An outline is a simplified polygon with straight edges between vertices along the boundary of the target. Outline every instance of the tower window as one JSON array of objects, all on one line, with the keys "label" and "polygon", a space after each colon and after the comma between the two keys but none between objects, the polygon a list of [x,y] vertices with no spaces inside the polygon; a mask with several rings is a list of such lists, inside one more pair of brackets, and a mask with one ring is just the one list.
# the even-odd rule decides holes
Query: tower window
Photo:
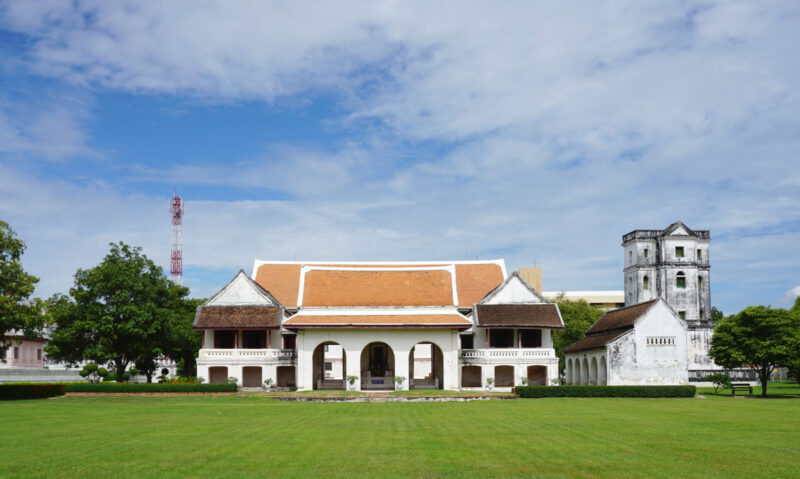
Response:
[{"label": "tower window", "polygon": [[697,249],[696,252],[696,259],[697,261],[701,261],[702,259],[702,251],[701,249]]},{"label": "tower window", "polygon": [[631,264],[633,263],[632,252],[633,251],[629,251],[629,263]]},{"label": "tower window", "polygon": [[681,319],[686,319],[686,311],[679,311],[678,314]]},{"label": "tower window", "polygon": [[649,288],[649,278],[646,274],[643,278],[643,289],[648,290]]},{"label": "tower window", "polygon": [[702,276],[698,276],[698,290],[702,292],[703,288],[703,280]]},{"label": "tower window", "polygon": [[678,272],[676,276],[676,287],[682,289],[686,287],[686,278],[684,273],[682,272]]},{"label": "tower window", "polygon": [[675,256],[679,258],[683,258],[684,256],[684,247],[680,246],[679,247],[675,247]]},{"label": "tower window", "polygon": [[649,256],[649,252],[648,248],[644,248],[643,253],[644,258],[647,259]]}]

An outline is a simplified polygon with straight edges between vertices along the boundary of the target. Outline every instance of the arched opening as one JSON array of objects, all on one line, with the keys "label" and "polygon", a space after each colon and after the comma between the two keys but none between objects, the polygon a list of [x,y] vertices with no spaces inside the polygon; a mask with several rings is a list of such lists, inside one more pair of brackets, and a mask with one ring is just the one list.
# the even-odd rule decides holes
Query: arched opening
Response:
[{"label": "arched opening", "polygon": [[578,385],[582,384],[581,381],[582,379],[581,374],[581,370],[579,362],[579,359],[574,359],[573,362],[573,373],[574,375],[572,384],[574,385]]},{"label": "arched opening", "polygon": [[461,383],[461,387],[481,387],[482,370],[480,366],[462,366]]},{"label": "arched opening", "polygon": [[249,387],[253,388],[262,386],[262,368],[259,366],[248,366],[243,368],[243,376],[242,381],[243,387]]},{"label": "arched opening", "polygon": [[393,351],[386,343],[379,342],[375,342],[367,345],[361,352],[361,371],[362,389],[394,389],[395,363],[395,359]]},{"label": "arched opening", "polygon": [[567,358],[565,368],[566,382],[568,385],[572,384],[573,375],[572,370],[572,360]]},{"label": "arched opening", "polygon": [[547,385],[547,366],[528,366],[527,371],[528,385]]},{"label": "arched opening", "polygon": [[596,358],[593,357],[591,360],[590,367],[590,378],[589,383],[593,385],[597,385],[598,371],[598,367]]},{"label": "arched opening", "polygon": [[605,356],[601,356],[599,365],[599,369],[598,384],[603,385],[607,385],[607,368]]},{"label": "arched opening", "polygon": [[296,371],[295,366],[277,366],[277,376],[276,383],[277,387],[293,388],[296,387]]},{"label": "arched opening", "polygon": [[226,383],[228,376],[228,368],[226,367],[215,366],[209,368],[209,383]]},{"label": "arched opening", "polygon": [[495,369],[494,385],[497,387],[514,387],[514,366],[496,366]]},{"label": "arched opening", "polygon": [[643,288],[644,290],[648,290],[649,288],[649,276],[645,275],[643,278]]},{"label": "arched opening", "polygon": [[585,385],[589,384],[589,367],[588,360],[584,357],[581,363],[581,385]]},{"label": "arched opening", "polygon": [[686,287],[686,277],[684,272],[680,271],[676,274],[676,288],[678,288],[682,289]]},{"label": "arched opening", "polygon": [[441,350],[436,344],[429,342],[422,342],[416,344],[412,349],[409,355],[409,370],[410,378],[409,385],[411,389],[443,389],[443,355]]},{"label": "arched opening", "polygon": [[314,351],[312,361],[313,361],[312,372],[314,381],[312,389],[339,390],[346,389],[344,373],[346,370],[346,355],[342,346],[334,342],[325,342],[318,345]]}]

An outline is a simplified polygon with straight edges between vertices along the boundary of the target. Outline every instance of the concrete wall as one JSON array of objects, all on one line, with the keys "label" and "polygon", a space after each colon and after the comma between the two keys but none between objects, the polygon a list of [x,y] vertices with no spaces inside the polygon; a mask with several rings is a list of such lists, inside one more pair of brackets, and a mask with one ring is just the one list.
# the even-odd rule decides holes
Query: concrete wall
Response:
[{"label": "concrete wall", "polygon": [[0,369],[0,383],[11,382],[79,382],[86,380],[79,375],[79,369],[69,370],[55,370],[43,369],[21,368],[19,369]]}]

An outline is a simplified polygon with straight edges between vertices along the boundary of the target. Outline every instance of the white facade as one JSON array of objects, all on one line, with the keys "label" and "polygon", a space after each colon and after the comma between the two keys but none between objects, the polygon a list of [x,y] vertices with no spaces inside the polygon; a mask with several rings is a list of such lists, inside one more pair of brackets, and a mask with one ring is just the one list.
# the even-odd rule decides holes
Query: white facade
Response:
[{"label": "white facade", "polygon": [[634,385],[688,385],[687,339],[687,326],[663,300],[657,300],[635,321],[633,327],[599,347],[565,354],[567,380],[567,384]]}]

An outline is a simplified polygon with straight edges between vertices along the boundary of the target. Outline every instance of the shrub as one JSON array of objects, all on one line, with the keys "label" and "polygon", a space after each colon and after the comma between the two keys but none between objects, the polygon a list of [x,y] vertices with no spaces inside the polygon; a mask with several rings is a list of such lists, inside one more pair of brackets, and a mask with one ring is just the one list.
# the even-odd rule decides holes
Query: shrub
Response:
[{"label": "shrub", "polygon": [[403,376],[396,376],[395,375],[394,380],[398,385],[398,386],[402,386],[402,385],[406,378]]},{"label": "shrub", "polygon": [[516,394],[524,398],[567,397],[633,397],[646,398],[669,397],[694,397],[696,390],[696,386],[560,386],[556,387],[540,386],[520,386],[515,389]]},{"label": "shrub", "polygon": [[709,375],[704,378],[707,381],[712,383],[714,388],[714,393],[717,394],[719,389],[726,389],[730,388],[731,380],[729,376],[725,374],[720,373],[716,374]]},{"label": "shrub", "polygon": [[65,391],[65,385],[57,383],[9,383],[5,384],[0,384],[0,400],[29,399],[36,399],[60,396],[64,395]]},{"label": "shrub", "polygon": [[87,392],[110,393],[170,392],[177,393],[200,392],[236,392],[236,384],[225,383],[207,384],[195,384],[183,383],[179,384],[161,383],[116,383],[110,382],[93,384],[92,383],[71,383],[66,385],[66,392]]}]

